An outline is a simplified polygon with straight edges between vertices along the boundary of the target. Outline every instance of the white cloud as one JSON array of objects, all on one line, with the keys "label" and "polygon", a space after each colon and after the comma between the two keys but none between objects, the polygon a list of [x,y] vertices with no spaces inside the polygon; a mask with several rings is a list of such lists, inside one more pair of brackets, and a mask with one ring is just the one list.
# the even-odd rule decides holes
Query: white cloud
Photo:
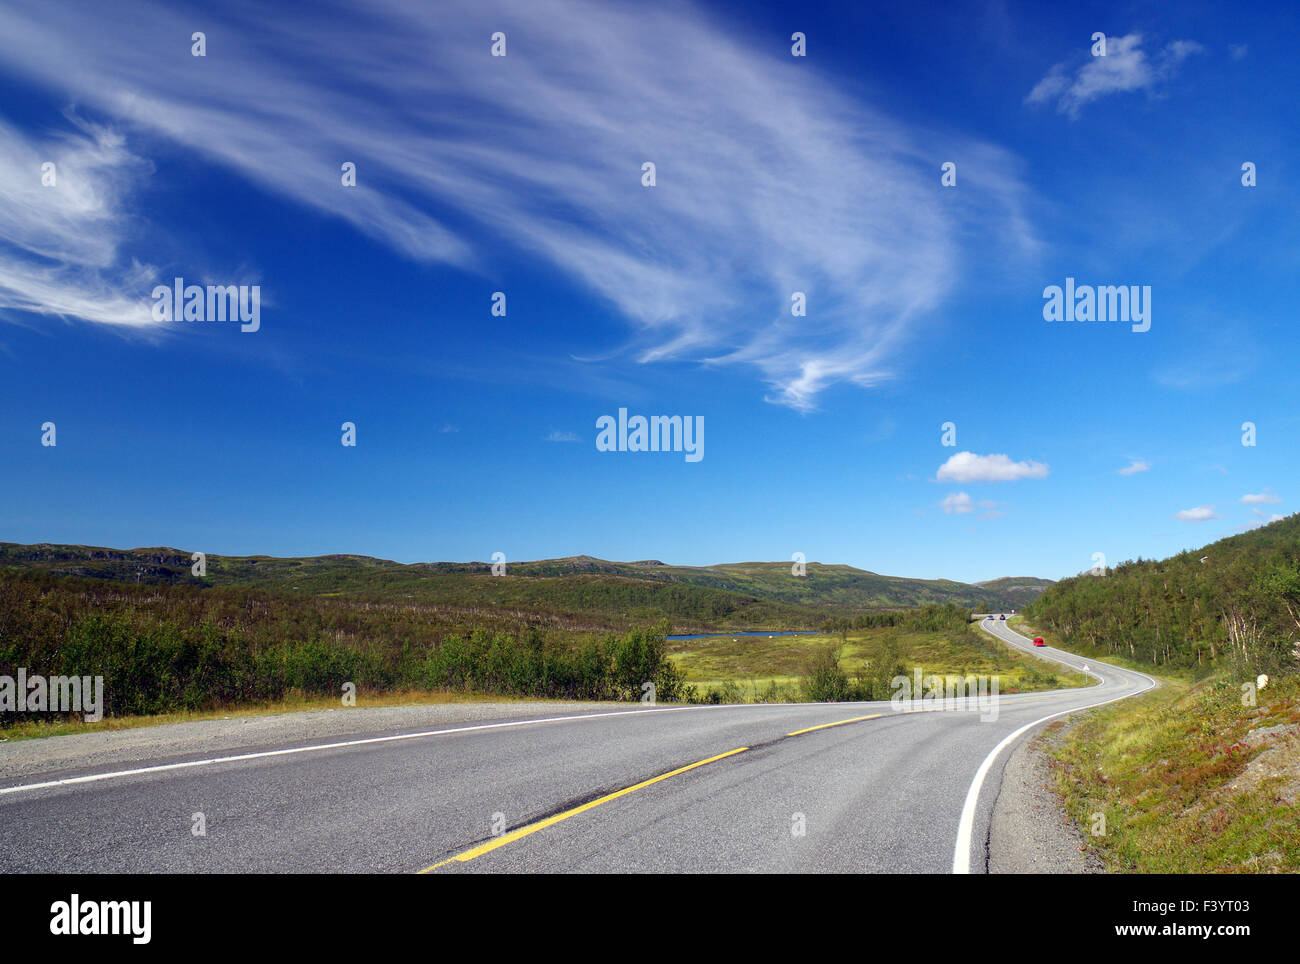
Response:
[{"label": "white cloud", "polygon": [[1266,491],[1260,493],[1243,495],[1240,500],[1241,503],[1247,505],[1255,505],[1278,504],[1282,502],[1282,499],[1276,495]]},{"label": "white cloud", "polygon": [[974,511],[971,498],[966,492],[957,492],[944,497],[939,504],[946,514],[964,514]]},{"label": "white cloud", "polygon": [[[0,308],[126,327],[153,326],[148,294],[157,278],[152,268],[126,259],[120,252],[128,222],[123,199],[147,166],[127,150],[123,137],[106,129],[71,118],[72,129],[57,137],[37,141],[0,119]],[[42,184],[43,164],[54,163],[54,185]]]},{"label": "white cloud", "polygon": [[[752,366],[772,388],[770,399],[806,411],[832,383],[871,386],[893,375],[899,353],[962,278],[962,238],[981,260],[1030,253],[1038,244],[1022,211],[1027,195],[1015,156],[981,141],[946,139],[969,190],[942,197],[927,133],[835,89],[836,75],[790,57],[782,46],[683,6],[630,6],[575,0],[525,2],[392,0],[357,11],[331,6],[328,16],[268,6],[232,5],[198,15],[187,5],[69,0],[53,18],[44,0],[10,0],[0,14],[0,57],[7,69],[198,157],[230,168],[268,192],[350,225],[410,258],[492,275],[499,259],[522,253],[549,263],[615,308],[636,332],[628,351],[640,362],[679,359]],[[508,56],[491,58],[488,37],[507,23]],[[790,317],[790,294],[799,289],[809,296],[809,318]],[[189,57],[190,33],[206,27],[207,58]],[[647,159],[657,164],[657,187],[642,188],[640,166]],[[339,166],[357,163],[357,187],[341,188]]]},{"label": "white cloud", "polygon": [[1054,65],[1024,99],[1029,105],[1055,102],[1058,111],[1075,119],[1084,105],[1107,95],[1140,90],[1153,91],[1158,84],[1170,78],[1181,63],[1192,54],[1203,51],[1204,47],[1195,41],[1177,40],[1168,44],[1150,59],[1142,48],[1142,34],[1132,33],[1124,36],[1108,38],[1106,56],[1092,56],[1090,51],[1084,54],[1082,64],[1073,69],[1065,62]]},{"label": "white cloud", "polygon": [[1003,453],[984,456],[969,452],[953,454],[938,470],[936,480],[942,482],[979,482],[1010,481],[1028,478],[1046,478],[1050,468],[1045,464],[1033,461],[1014,462]]},{"label": "white cloud", "polygon": [[1183,521],[1191,521],[1196,522],[1205,521],[1220,518],[1214,511],[1214,505],[1205,505],[1179,511],[1174,517]]},{"label": "white cloud", "polygon": [[1147,471],[1150,469],[1149,463],[1141,460],[1132,460],[1129,465],[1118,470],[1116,474],[1125,475],[1125,476]]}]

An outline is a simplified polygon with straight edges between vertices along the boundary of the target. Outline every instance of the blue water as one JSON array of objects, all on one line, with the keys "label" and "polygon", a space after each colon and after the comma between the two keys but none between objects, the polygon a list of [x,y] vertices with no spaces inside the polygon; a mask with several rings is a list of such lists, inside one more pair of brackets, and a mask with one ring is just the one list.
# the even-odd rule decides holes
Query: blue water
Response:
[{"label": "blue water", "polygon": [[744,632],[716,633],[693,635],[667,635],[665,640],[692,640],[727,637],[731,638],[812,635],[820,635],[819,631],[779,631],[763,632]]}]

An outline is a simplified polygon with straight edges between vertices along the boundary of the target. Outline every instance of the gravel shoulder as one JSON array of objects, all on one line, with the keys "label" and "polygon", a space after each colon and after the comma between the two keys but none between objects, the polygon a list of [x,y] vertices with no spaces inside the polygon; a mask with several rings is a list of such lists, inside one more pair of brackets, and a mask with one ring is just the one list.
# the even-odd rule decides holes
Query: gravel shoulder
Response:
[{"label": "gravel shoulder", "polygon": [[556,702],[477,702],[303,711],[281,714],[192,721],[94,733],[82,733],[0,743],[0,783],[10,784],[32,778],[58,778],[68,770],[83,773],[123,766],[156,764],[206,754],[256,750],[418,731],[441,726],[644,709],[639,704]]},{"label": "gravel shoulder", "polygon": [[1061,800],[1051,787],[1052,773],[1044,748],[1062,739],[1069,727],[1051,726],[1018,742],[1005,768],[986,846],[987,872],[997,874],[1084,874],[1105,872],[1100,859],[1088,852],[1083,835],[1064,810]]}]

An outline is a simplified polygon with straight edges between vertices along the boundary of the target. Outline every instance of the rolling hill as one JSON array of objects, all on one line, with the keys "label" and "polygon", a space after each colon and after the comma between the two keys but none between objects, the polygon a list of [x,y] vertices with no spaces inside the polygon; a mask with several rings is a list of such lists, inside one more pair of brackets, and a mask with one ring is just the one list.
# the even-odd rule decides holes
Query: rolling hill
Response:
[{"label": "rolling hill", "polygon": [[674,566],[655,560],[615,562],[587,556],[509,563],[505,578],[494,577],[489,562],[404,564],[355,554],[286,558],[263,556],[206,556],[206,576],[193,576],[190,552],[164,547],[123,550],[91,546],[0,543],[0,568],[133,583],[245,588],[328,597],[346,596],[461,607],[586,616],[595,624],[612,629],[664,616],[679,629],[809,627],[832,615],[950,603],[973,609],[1021,609],[1051,583],[1041,578],[1007,578],[979,584],[885,576],[849,566],[807,563],[805,576],[793,576],[790,562],[744,562],[702,567]]},{"label": "rolling hill", "polygon": [[1035,624],[1058,633],[1070,648],[1099,655],[1121,655],[1145,664],[1207,671],[1217,666],[1231,666],[1244,676],[1259,673],[1293,672],[1300,667],[1296,653],[1300,638],[1300,513],[1269,524],[1160,561],[1140,560],[1124,562],[1098,575],[1083,574],[1055,583],[1025,610]]}]

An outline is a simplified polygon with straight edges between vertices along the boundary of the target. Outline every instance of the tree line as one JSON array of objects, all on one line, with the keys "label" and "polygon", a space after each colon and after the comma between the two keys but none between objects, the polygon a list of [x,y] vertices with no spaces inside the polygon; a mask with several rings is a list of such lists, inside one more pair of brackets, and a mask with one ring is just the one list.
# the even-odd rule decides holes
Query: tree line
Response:
[{"label": "tree line", "polygon": [[1126,657],[1156,667],[1174,667],[1209,672],[1217,668],[1230,669],[1244,676],[1260,673],[1283,674],[1300,670],[1297,647],[1300,636],[1300,515],[1294,515],[1270,525],[1159,561],[1140,559],[1057,582],[1025,609],[1027,619],[1058,634],[1070,648]]}]

